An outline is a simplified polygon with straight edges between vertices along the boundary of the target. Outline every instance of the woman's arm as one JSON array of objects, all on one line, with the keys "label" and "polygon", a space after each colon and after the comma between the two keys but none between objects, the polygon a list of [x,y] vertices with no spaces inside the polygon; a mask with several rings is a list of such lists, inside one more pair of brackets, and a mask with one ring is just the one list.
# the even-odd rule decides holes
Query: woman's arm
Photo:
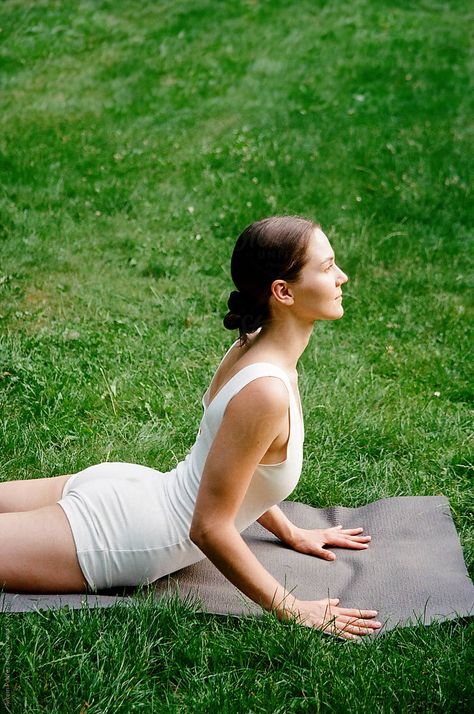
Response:
[{"label": "woman's arm", "polygon": [[210,449],[202,475],[190,530],[190,538],[229,580],[245,594],[268,610],[274,608],[279,616],[290,610],[295,600],[264,568],[245,543],[235,525],[235,519],[257,465],[281,430],[287,423],[289,400],[288,392],[281,380],[273,377],[264,377],[251,381],[228,404],[221,425]]},{"label": "woman's arm", "polygon": [[264,377],[253,381],[244,387],[228,404],[220,427],[209,451],[201,479],[189,535],[191,539],[224,575],[231,582],[246,595],[266,609],[275,611],[280,620],[294,617],[306,626],[314,627],[346,639],[359,639],[361,635],[371,634],[382,625],[374,620],[376,611],[338,608],[338,599],[299,601],[268,573],[248,547],[235,526],[235,519],[257,465],[287,421],[288,393],[283,383],[275,377]]},{"label": "woman's arm", "polygon": [[275,505],[261,516],[258,521],[262,526],[275,535],[282,541],[298,552],[315,556],[333,562],[336,558],[334,553],[325,549],[325,546],[333,546],[360,550],[367,549],[371,539],[369,535],[362,536],[363,528],[344,529],[340,526],[324,529],[304,529],[296,526],[288,520],[279,507]]},{"label": "woman's arm", "polygon": [[295,542],[295,538],[298,528],[292,523],[288,519],[276,504],[256,520],[267,530],[272,533],[283,542],[292,547]]}]

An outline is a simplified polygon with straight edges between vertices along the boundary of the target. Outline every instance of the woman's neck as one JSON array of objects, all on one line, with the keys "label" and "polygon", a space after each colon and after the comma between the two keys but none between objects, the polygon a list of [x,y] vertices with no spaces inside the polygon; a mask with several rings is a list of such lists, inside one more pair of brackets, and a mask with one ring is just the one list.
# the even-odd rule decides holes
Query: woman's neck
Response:
[{"label": "woman's neck", "polygon": [[270,357],[284,368],[287,372],[295,371],[298,360],[304,351],[309,341],[313,328],[313,324],[302,325],[292,322],[278,323],[277,325],[274,321],[263,326],[253,338],[249,348],[256,355]]}]

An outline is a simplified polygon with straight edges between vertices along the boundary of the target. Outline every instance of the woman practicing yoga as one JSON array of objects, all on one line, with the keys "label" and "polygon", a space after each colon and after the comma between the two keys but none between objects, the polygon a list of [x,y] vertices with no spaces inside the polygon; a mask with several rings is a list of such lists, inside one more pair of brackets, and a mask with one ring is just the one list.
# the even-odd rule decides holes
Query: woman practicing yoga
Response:
[{"label": "woman practicing yoga", "polygon": [[301,529],[289,522],[277,505],[293,491],[301,474],[304,430],[297,380],[297,362],[307,345],[316,321],[340,319],[343,315],[341,286],[349,279],[336,264],[331,245],[318,224],[296,216],[276,216],[253,223],[239,237],[232,255],[231,272],[237,291],[231,292],[224,324],[227,329],[239,329],[239,336],[222,360],[203,399],[203,415],[196,440],[188,456],[169,472],[129,463],[99,463],[72,475],[0,483],[0,588],[14,592],[56,593],[94,591],[114,586],[146,584],[206,557],[242,592],[268,610],[274,610],[281,620],[296,618],[301,624],[353,640],[380,628],[373,611],[338,607],[338,599],[299,601],[265,570],[239,534],[255,520],[296,551],[334,561],[335,556],[323,546],[366,549],[371,537],[361,535],[363,528]]}]

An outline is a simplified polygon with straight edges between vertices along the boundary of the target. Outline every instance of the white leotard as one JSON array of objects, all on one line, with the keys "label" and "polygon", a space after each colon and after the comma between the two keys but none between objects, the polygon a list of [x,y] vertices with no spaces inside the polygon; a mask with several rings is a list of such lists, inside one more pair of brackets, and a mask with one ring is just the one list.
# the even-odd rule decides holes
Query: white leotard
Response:
[{"label": "white leotard", "polygon": [[280,378],[289,390],[290,430],[285,461],[277,464],[258,464],[235,520],[239,533],[256,520],[267,510],[287,497],[299,481],[302,465],[304,430],[300,406],[285,370],[271,363],[259,362],[246,366],[231,377],[208,404],[209,388],[202,400],[204,411],[195,442],[186,458],[170,471],[164,473],[146,466],[120,462],[107,462],[91,466],[73,475],[67,482],[59,503],[66,513],[74,536],[79,563],[89,587],[92,591],[115,586],[145,584],[203,559],[205,555],[188,537],[201,477],[209,450],[220,425],[228,402],[246,385],[258,377],[273,376]]}]

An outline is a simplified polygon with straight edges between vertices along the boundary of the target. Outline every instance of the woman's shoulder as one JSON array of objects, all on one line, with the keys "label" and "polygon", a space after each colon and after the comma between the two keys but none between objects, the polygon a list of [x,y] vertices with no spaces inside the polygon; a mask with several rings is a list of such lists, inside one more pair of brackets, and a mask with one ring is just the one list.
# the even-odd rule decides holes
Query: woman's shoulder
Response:
[{"label": "woman's shoulder", "polygon": [[227,421],[242,423],[246,431],[253,430],[258,433],[265,422],[268,426],[286,419],[289,406],[289,392],[287,387],[281,379],[273,374],[267,374],[260,372],[242,385],[237,385],[235,391],[225,401],[224,415]]},{"label": "woman's shoulder", "polygon": [[[256,359],[254,352],[249,352],[257,333],[250,335],[247,344],[241,347],[239,343],[235,343],[217,369],[208,391],[207,406],[216,399],[220,399],[224,420],[222,428],[227,424],[229,428],[240,428],[248,435],[249,430],[254,432],[254,435],[260,434],[263,427],[269,428],[286,423],[290,400],[290,392],[289,379],[285,379],[284,370],[264,359],[260,360]],[[225,394],[220,393],[225,389]]]},{"label": "woman's shoulder", "polygon": [[240,368],[245,366],[243,359],[253,342],[255,335],[249,335],[247,345],[241,346],[238,340],[235,342],[224,357],[216,371],[211,381],[209,388],[209,401],[211,401],[217,392],[238,372]]},{"label": "woman's shoulder", "polygon": [[226,389],[226,401],[232,403],[232,411],[253,412],[261,417],[280,416],[287,411],[289,404],[289,386],[282,369],[270,363],[255,361],[250,354],[248,358],[244,356],[236,359],[223,374],[222,378],[210,393],[210,400],[220,394],[222,390]]}]

